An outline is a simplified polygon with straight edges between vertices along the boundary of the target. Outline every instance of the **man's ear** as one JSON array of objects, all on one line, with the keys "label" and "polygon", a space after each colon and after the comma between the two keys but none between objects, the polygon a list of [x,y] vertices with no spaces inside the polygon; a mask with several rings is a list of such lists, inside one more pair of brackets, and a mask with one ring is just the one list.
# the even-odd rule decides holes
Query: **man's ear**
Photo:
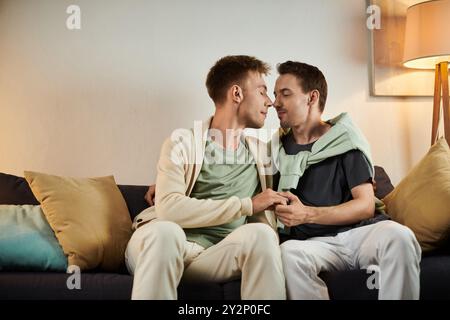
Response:
[{"label": "man's ear", "polygon": [[237,103],[241,103],[243,99],[243,92],[241,87],[237,85],[233,85],[230,89],[231,93],[232,101]]},{"label": "man's ear", "polygon": [[319,103],[320,93],[318,90],[312,90],[308,99],[308,105],[311,106],[316,105],[314,104]]}]

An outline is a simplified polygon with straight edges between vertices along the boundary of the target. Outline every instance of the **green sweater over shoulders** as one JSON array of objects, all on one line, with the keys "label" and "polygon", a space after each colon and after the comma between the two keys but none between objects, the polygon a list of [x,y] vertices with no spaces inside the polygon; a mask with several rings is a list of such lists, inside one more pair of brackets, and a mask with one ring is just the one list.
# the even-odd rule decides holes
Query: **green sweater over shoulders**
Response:
[{"label": "green sweater over shoulders", "polygon": [[313,144],[311,151],[302,151],[294,155],[287,155],[281,143],[279,145],[279,153],[277,158],[280,175],[280,179],[278,187],[278,191],[288,191],[293,188],[297,187],[299,180],[309,166],[331,157],[343,154],[351,150],[357,149],[361,151],[367,159],[372,170],[372,177],[374,172],[369,145],[363,134],[353,123],[347,112],[342,114],[328,121],[327,121],[332,127]]}]

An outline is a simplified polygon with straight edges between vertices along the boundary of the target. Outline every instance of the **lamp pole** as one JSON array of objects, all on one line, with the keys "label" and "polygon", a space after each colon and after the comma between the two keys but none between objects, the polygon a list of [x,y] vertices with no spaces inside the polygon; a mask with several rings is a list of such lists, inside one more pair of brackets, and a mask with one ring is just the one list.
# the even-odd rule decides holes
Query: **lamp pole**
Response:
[{"label": "lamp pole", "polygon": [[435,76],[434,100],[433,111],[432,129],[431,146],[436,142],[438,131],[440,113],[441,101],[442,99],[442,103],[444,122],[444,134],[447,141],[450,145],[450,116],[449,93],[448,70],[448,62],[444,61],[436,65]]}]

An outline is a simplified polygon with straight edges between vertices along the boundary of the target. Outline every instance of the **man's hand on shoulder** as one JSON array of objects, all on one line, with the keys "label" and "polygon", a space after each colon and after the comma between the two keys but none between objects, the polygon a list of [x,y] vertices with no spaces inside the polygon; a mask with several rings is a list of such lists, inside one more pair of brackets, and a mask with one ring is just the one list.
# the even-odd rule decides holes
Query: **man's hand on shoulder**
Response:
[{"label": "man's hand on shoulder", "polygon": [[147,202],[150,206],[154,206],[155,205],[154,200],[155,202],[156,185],[150,185],[148,190],[144,197]]}]

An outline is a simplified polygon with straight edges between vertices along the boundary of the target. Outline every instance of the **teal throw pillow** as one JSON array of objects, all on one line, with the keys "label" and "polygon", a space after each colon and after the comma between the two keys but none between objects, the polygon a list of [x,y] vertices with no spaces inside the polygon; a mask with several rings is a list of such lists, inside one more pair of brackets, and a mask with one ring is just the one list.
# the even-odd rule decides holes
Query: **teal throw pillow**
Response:
[{"label": "teal throw pillow", "polygon": [[12,270],[13,271],[58,271],[65,272],[67,268],[67,258],[57,240],[53,231],[49,225],[40,207],[35,205],[0,205],[0,271]]}]

